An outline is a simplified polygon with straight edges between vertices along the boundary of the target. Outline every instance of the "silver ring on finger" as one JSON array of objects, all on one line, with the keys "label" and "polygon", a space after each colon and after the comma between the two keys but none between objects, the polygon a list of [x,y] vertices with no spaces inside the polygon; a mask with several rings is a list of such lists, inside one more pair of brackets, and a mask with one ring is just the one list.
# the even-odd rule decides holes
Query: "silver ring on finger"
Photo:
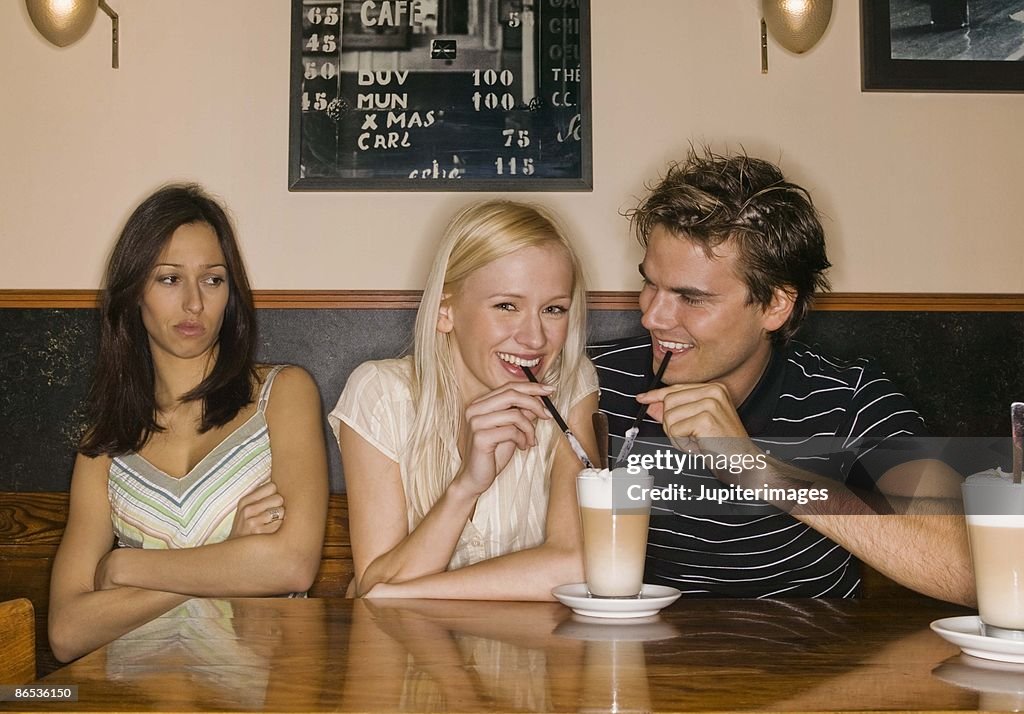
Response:
[{"label": "silver ring on finger", "polygon": [[270,522],[272,523],[281,519],[282,515],[280,508],[276,507],[269,509],[270,517]]}]

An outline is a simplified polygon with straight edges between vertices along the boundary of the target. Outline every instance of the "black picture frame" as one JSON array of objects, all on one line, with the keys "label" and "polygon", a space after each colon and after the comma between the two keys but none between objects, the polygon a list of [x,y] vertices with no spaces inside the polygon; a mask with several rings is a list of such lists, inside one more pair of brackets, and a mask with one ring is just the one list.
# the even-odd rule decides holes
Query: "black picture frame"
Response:
[{"label": "black picture frame", "polygon": [[862,91],[978,92],[1024,92],[1024,62],[1008,60],[976,60],[896,59],[892,58],[891,8],[893,0],[861,0],[862,60]]},{"label": "black picture frame", "polygon": [[[363,3],[358,0],[291,0],[290,107],[288,186],[293,191],[588,191],[593,189],[590,21],[590,0],[418,0]],[[375,79],[378,86],[362,87],[368,76],[383,77],[383,67],[413,67],[394,71],[391,80]],[[381,11],[390,6],[389,28],[366,25],[385,21],[368,13]],[[514,29],[533,23],[532,42]],[[432,14],[412,18],[412,8],[430,7]],[[395,87],[400,71],[404,85]]]}]

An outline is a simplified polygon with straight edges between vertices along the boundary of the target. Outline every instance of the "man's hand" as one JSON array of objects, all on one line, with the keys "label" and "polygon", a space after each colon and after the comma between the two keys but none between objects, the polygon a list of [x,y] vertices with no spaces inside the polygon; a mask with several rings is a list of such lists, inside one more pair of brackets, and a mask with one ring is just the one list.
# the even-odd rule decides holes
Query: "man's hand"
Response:
[{"label": "man's hand", "polygon": [[662,423],[664,432],[672,439],[674,445],[682,450],[691,449],[696,445],[703,451],[715,453],[756,451],[725,387],[717,383],[699,383],[674,385],[639,394],[636,398],[639,403],[648,405],[648,415]]},{"label": "man's hand", "polygon": [[[715,455],[727,455],[730,459],[737,455],[757,456],[763,453],[750,438],[725,387],[718,383],[695,383],[668,386],[637,395],[637,401],[648,405],[648,415],[662,423],[663,430],[677,449]],[[715,476],[725,484],[744,485],[747,481],[761,485],[764,475],[760,470],[736,473],[727,469],[711,469]]]}]

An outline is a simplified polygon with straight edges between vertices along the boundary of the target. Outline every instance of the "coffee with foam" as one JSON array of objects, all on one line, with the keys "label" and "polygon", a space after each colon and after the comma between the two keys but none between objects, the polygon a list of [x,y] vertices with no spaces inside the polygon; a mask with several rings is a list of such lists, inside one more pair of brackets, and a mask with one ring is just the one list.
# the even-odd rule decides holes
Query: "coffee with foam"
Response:
[{"label": "coffee with foam", "polygon": [[965,511],[974,569],[980,619],[986,626],[1010,630],[1024,631],[1024,484],[1014,484],[1010,475],[997,469],[994,469],[969,476],[963,487]]},{"label": "coffee with foam", "polygon": [[624,468],[611,472],[607,469],[583,469],[577,478],[577,492],[580,508],[583,531],[584,564],[588,589],[592,595],[600,597],[629,597],[638,595],[642,587],[651,500],[648,492],[654,480],[645,473],[631,475]]}]

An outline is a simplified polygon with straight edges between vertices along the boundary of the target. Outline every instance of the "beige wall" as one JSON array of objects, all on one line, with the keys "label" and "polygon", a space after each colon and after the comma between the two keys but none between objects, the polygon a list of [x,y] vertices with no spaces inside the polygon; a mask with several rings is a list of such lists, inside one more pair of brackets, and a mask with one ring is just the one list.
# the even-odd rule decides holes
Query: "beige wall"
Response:
[{"label": "beige wall", "polygon": [[[596,289],[634,289],[638,254],[618,213],[692,140],[779,159],[791,177],[811,189],[827,218],[835,290],[861,291],[1024,292],[1024,244],[1019,207],[1024,201],[1024,95],[860,93],[859,2],[838,0],[830,28],[818,48],[797,58],[772,45],[770,75],[759,72],[758,37],[759,4],[754,0],[593,0],[595,191],[525,196],[560,209],[575,234]],[[438,229],[456,207],[474,198],[472,194],[287,192],[289,4],[286,0],[110,0],[122,17],[121,70],[109,68],[109,22],[101,14],[86,38],[64,50],[47,45],[30,26],[22,0],[0,1],[0,250],[0,288],[95,288],[105,255],[129,210],[154,187],[170,179],[194,179],[221,195],[235,212],[255,287],[266,289],[407,289],[419,287]]]}]

